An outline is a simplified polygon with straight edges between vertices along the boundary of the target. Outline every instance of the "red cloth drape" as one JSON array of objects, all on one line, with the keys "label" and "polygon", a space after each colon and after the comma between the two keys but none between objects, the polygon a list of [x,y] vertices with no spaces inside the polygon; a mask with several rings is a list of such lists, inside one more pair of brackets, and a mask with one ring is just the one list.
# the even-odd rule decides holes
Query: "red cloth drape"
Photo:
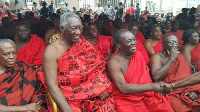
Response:
[{"label": "red cloth drape", "polygon": [[[191,50],[190,55],[191,53],[191,62],[194,66],[195,64],[198,60],[200,60],[200,44],[198,44],[195,48]],[[200,71],[200,62],[198,64],[198,71]]]},{"label": "red cloth drape", "polygon": [[0,103],[1,104],[8,106],[17,106],[29,104],[29,103],[40,102],[44,103],[42,112],[46,112],[46,108],[44,104],[46,103],[46,92],[42,83],[38,80],[37,75],[36,69],[26,64],[27,63],[19,62],[21,63],[17,63],[13,68],[8,69],[3,73],[0,76],[0,100],[1,98]]},{"label": "red cloth drape", "polygon": [[[200,84],[192,86],[189,86],[177,89],[169,94],[169,99],[173,109],[174,109],[175,112],[194,112],[192,111],[197,112],[195,111],[200,110]],[[168,71],[167,75],[163,81],[169,83],[175,82],[190,76],[192,73],[192,71],[185,58],[182,54],[179,54],[178,58],[175,60]],[[185,95],[188,92],[196,92],[198,95],[198,99],[193,101],[191,100]]]},{"label": "red cloth drape", "polygon": [[162,41],[163,43],[163,38],[160,38],[160,39],[157,44],[153,47],[155,52],[155,53],[160,52],[163,50]]},{"label": "red cloth drape", "polygon": [[[131,95],[121,94],[119,90],[116,88],[114,84],[112,84],[113,88],[113,96],[116,104],[117,112],[171,112],[173,111],[170,105],[168,100],[163,96],[159,95],[158,93],[152,92],[151,91],[138,94]],[[137,52],[132,55],[127,72],[126,73],[124,76],[126,83],[133,84],[151,84],[152,82],[152,81],[149,74],[149,69],[147,66],[141,53],[137,51]]]},{"label": "red cloth drape", "polygon": [[95,48],[98,52],[99,53],[101,58],[104,59],[108,54],[109,49],[111,49],[112,52],[112,48],[113,38],[110,36],[108,36],[98,35],[97,42]]},{"label": "red cloth drape", "polygon": [[101,60],[95,49],[92,44],[91,44],[82,37],[80,37],[79,41],[71,46],[68,51],[65,52],[60,58],[58,62],[58,84],[70,106],[74,112],[86,111],[90,112],[93,111],[100,112],[115,111],[114,108],[114,102],[112,97],[106,98],[108,99],[102,100],[98,99],[98,98],[100,94],[104,93],[106,91],[110,93],[111,93],[112,89],[111,84],[105,72],[105,62]]},{"label": "red cloth drape", "polygon": [[137,43],[136,46],[136,50],[141,52],[141,54],[142,54],[147,65],[148,65],[150,59],[148,54],[143,44],[140,40],[136,38]]},{"label": "red cloth drape", "polygon": [[137,39],[140,40],[144,45],[145,38],[141,32],[139,30],[136,36],[136,41]]},{"label": "red cloth drape", "polygon": [[176,36],[179,42],[179,48],[180,50],[183,46],[183,42],[184,43],[182,39],[182,35],[184,31],[182,30],[178,30],[175,32],[168,32]]},{"label": "red cloth drape", "polygon": [[32,34],[29,43],[27,43],[24,47],[19,50],[18,50],[17,54],[18,58],[17,56],[17,61],[23,61],[31,65],[40,65],[42,64],[43,54],[44,49],[45,51],[46,45],[42,39],[38,37],[37,36],[37,35]]}]

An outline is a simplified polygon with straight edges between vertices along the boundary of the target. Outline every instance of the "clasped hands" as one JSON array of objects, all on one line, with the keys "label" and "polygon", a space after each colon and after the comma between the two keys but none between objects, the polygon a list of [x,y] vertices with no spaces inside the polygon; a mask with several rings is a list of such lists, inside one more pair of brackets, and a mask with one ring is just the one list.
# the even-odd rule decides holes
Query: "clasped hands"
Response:
[{"label": "clasped hands", "polygon": [[173,85],[173,84],[174,83],[170,84],[162,82],[157,82],[153,83],[153,88],[152,86],[153,91],[154,91],[162,95],[165,95],[170,93],[170,92],[174,90]]}]

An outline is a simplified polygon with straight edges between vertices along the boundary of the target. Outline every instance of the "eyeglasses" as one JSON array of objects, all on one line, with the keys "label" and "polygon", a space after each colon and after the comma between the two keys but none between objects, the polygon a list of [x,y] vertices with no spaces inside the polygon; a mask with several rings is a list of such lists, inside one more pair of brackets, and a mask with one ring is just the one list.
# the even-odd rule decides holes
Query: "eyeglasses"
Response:
[{"label": "eyeglasses", "polygon": [[30,30],[26,29],[20,29],[19,28],[18,33],[24,33],[22,32],[26,33]]},{"label": "eyeglasses", "polygon": [[78,31],[78,29],[81,33],[83,29],[83,27],[81,26],[79,27],[66,28],[69,30],[69,31],[74,33]]},{"label": "eyeglasses", "polygon": [[179,42],[177,41],[171,41],[166,43],[168,44],[166,45],[170,46],[179,45]]}]

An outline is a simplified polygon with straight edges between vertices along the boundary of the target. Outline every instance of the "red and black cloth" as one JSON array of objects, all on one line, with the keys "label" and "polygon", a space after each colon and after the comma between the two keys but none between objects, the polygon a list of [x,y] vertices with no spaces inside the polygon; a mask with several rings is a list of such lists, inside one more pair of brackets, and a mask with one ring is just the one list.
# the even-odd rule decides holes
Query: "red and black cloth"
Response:
[{"label": "red and black cloth", "polygon": [[73,111],[78,112],[85,112],[85,111],[89,112],[93,111],[98,112],[113,112],[115,111],[114,102],[113,98],[111,96],[105,100],[101,100],[100,101],[99,96],[106,91],[111,94],[112,90],[111,83],[108,78],[105,72],[105,62],[101,59],[93,45],[87,41],[82,37],[80,37],[79,41],[71,46],[68,51],[65,52],[60,58],[58,62],[58,84],[62,91],[65,97]]},{"label": "red and black cloth", "polygon": [[46,110],[46,92],[43,85],[42,84],[37,77],[37,72],[35,67],[32,67],[27,64],[23,62],[19,62],[12,68],[10,68],[0,75],[0,104],[2,104],[8,106],[16,106],[25,105],[30,103],[41,102],[42,104],[42,111],[45,112]]}]

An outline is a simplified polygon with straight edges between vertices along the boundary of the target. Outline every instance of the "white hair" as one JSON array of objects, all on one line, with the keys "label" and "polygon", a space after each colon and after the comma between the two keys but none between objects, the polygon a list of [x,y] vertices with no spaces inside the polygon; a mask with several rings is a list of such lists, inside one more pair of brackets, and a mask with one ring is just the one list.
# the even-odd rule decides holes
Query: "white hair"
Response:
[{"label": "white hair", "polygon": [[2,49],[3,42],[4,43],[11,43],[9,44],[15,45],[15,44],[12,40],[8,39],[0,39],[0,49]]},{"label": "white hair", "polygon": [[60,16],[60,26],[66,29],[66,28],[68,25],[67,21],[66,20],[71,17],[75,17],[79,19],[81,18],[76,14],[72,12],[67,12],[63,14]]}]

